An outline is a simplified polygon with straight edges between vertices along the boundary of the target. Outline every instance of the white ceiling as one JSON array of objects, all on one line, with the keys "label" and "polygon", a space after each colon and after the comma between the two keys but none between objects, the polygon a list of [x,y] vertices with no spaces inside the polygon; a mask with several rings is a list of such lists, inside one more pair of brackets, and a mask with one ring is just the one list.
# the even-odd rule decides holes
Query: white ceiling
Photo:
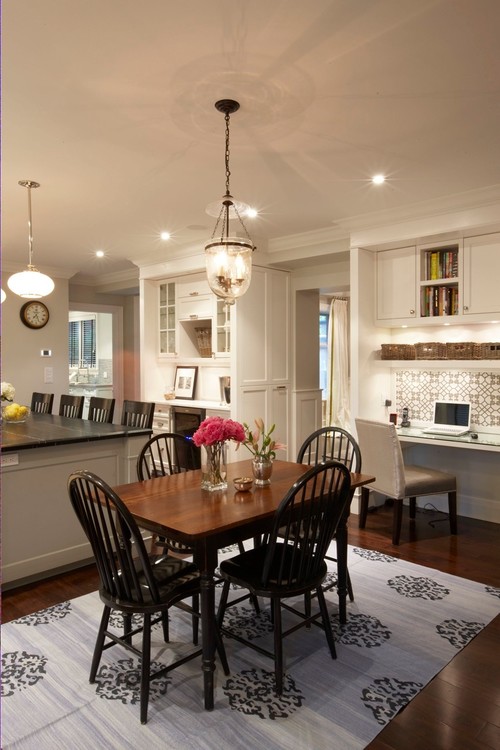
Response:
[{"label": "white ceiling", "polygon": [[[4,261],[26,264],[28,255],[27,194],[17,181],[30,178],[42,184],[32,195],[35,264],[41,269],[100,276],[132,267],[130,261],[162,259],[195,241],[202,249],[216,222],[204,208],[224,194],[224,118],[214,107],[215,100],[235,97],[242,106],[231,118],[231,189],[234,197],[259,209],[261,217],[246,224],[260,250],[272,239],[341,225],[347,231],[352,217],[500,185],[500,1],[492,0],[184,0],[2,0],[2,236]],[[387,184],[375,188],[369,178],[378,171],[387,174]],[[170,243],[160,242],[159,233],[166,228],[174,235]],[[105,249],[106,258],[98,262],[93,255],[97,248]]]}]

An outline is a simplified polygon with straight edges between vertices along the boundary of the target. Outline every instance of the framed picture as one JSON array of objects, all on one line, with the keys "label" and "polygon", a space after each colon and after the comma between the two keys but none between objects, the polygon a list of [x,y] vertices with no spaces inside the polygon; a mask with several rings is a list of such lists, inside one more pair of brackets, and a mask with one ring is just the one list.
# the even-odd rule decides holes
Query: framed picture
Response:
[{"label": "framed picture", "polygon": [[174,384],[175,393],[175,398],[194,399],[197,376],[198,368],[197,366],[176,366],[175,385]]}]

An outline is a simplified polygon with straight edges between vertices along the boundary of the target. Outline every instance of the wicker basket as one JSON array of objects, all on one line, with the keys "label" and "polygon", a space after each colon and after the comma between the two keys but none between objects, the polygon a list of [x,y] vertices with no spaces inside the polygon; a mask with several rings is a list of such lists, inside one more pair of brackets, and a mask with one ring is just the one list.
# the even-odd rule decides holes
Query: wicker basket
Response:
[{"label": "wicker basket", "polygon": [[477,349],[477,359],[500,359],[500,342],[490,342],[476,345]]},{"label": "wicker basket", "polygon": [[447,359],[447,345],[439,342],[427,342],[425,343],[419,343],[415,344],[416,355],[416,359],[423,360],[432,360]]},{"label": "wicker basket", "polygon": [[461,359],[462,360],[469,360],[477,358],[476,353],[478,345],[472,342],[449,342],[446,344],[447,352],[447,358],[451,360]]},{"label": "wicker basket", "polygon": [[381,344],[381,360],[415,360],[415,349],[414,345],[408,344]]},{"label": "wicker basket", "polygon": [[197,344],[200,356],[201,357],[210,358],[212,355],[212,345],[211,328],[195,328],[196,335],[197,339]]}]

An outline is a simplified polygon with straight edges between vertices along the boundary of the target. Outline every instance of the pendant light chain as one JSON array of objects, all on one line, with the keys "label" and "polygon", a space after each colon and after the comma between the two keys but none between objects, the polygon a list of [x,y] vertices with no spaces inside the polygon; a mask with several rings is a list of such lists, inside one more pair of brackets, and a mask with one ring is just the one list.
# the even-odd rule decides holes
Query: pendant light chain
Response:
[{"label": "pendant light chain", "polygon": [[226,183],[226,196],[230,196],[230,176],[231,174],[229,166],[230,152],[230,114],[227,112],[225,115],[226,128],[225,131],[225,161]]}]

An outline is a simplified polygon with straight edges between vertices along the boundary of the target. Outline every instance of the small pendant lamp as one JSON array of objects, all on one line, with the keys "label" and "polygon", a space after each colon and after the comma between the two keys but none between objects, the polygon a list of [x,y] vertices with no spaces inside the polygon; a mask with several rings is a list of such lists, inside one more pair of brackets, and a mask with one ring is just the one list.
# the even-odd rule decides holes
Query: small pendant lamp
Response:
[{"label": "small pendant lamp", "polygon": [[46,296],[52,292],[55,285],[53,280],[48,276],[39,272],[32,263],[33,249],[32,217],[31,210],[31,189],[40,187],[39,183],[29,180],[19,181],[19,185],[27,188],[28,194],[29,261],[28,263],[27,270],[14,274],[8,278],[7,284],[10,290],[21,297],[28,298],[40,298]]}]

